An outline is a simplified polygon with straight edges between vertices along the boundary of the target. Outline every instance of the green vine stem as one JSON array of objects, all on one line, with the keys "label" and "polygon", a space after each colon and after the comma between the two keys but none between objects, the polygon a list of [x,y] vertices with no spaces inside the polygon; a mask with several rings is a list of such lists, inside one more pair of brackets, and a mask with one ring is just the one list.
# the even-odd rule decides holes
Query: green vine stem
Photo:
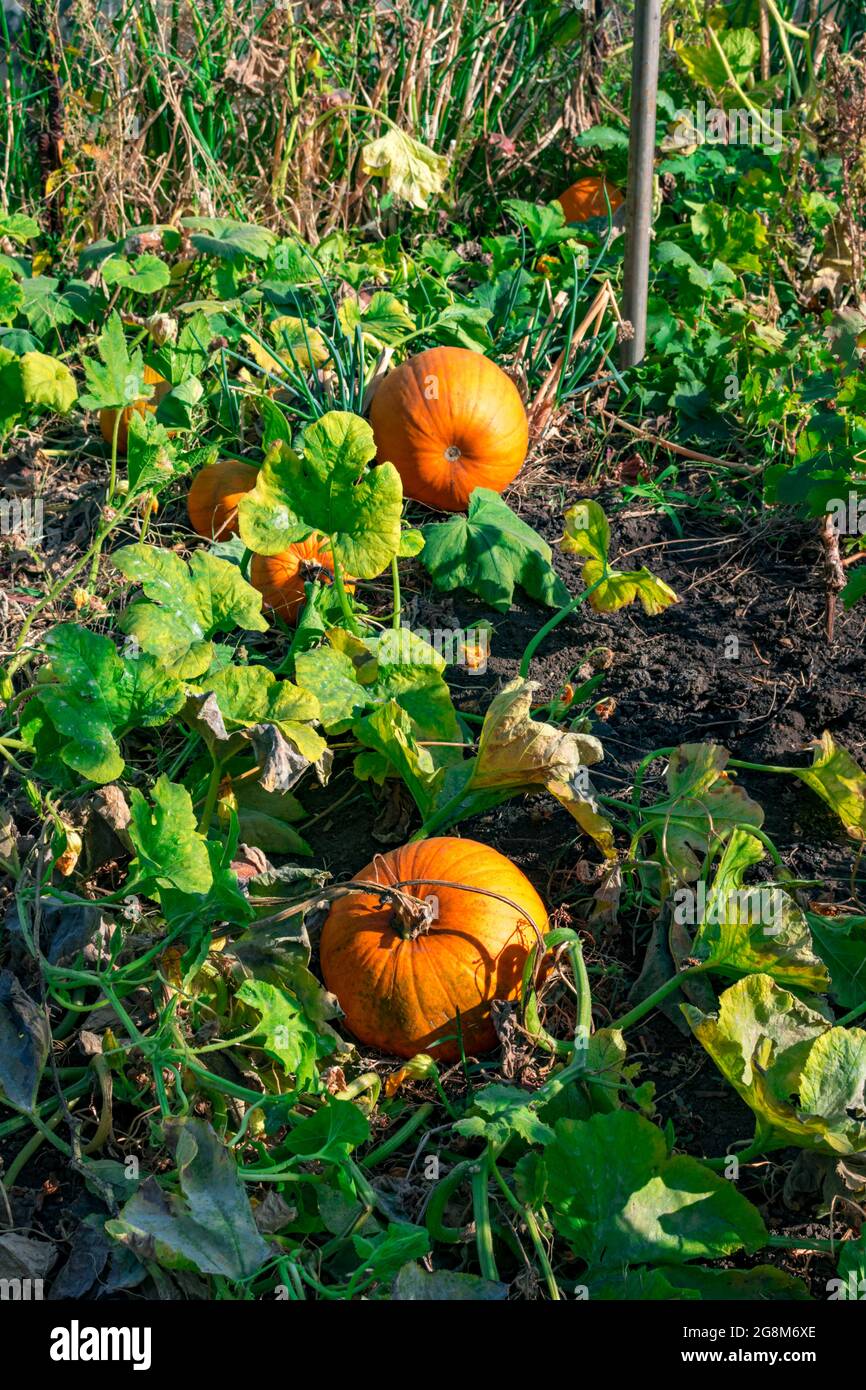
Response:
[{"label": "green vine stem", "polygon": [[673,976],[621,1018],[611,1023],[610,1027],[615,1030],[624,1031],[634,1025],[656,1009],[667,997],[681,988],[684,981],[704,973],[710,968],[710,963],[706,962],[685,969]]},{"label": "green vine stem", "polygon": [[493,1282],[498,1282],[499,1276],[494,1253],[490,1213],[489,1184],[492,1155],[489,1148],[482,1159],[474,1166],[471,1183],[474,1221],[476,1230],[476,1243],[481,1274],[484,1278]]},{"label": "green vine stem", "polygon": [[394,631],[399,631],[401,626],[401,593],[398,560],[396,555],[391,558],[391,570],[393,594],[393,606],[392,627]]},{"label": "green vine stem", "polygon": [[344,584],[341,567],[336,551],[332,549],[334,587],[337,594],[344,620],[349,631],[356,636],[361,636],[361,630],[353,612]]},{"label": "green vine stem", "polygon": [[399,1150],[426,1121],[433,1112],[435,1107],[431,1102],[425,1102],[417,1108],[403,1124],[397,1128],[391,1136],[361,1160],[360,1166],[365,1169],[371,1168],[386,1160]]},{"label": "green vine stem", "polygon": [[201,814],[198,827],[199,833],[206,836],[209,829],[214,809],[218,798],[222,775],[222,763],[212,750],[212,766],[207,788],[204,805]]},{"label": "green vine stem", "polygon": [[444,1215],[448,1202],[470,1173],[474,1166],[473,1161],[465,1160],[454,1167],[436,1186],[429,1200],[424,1216],[425,1223],[433,1240],[444,1244],[461,1244],[471,1239],[471,1229],[464,1227],[451,1227],[444,1222]]},{"label": "green vine stem", "polygon": [[117,529],[127,518],[138,500],[134,497],[125,502],[113,515],[109,521],[102,520],[97,528],[96,535],[88,548],[75,564],[54,584],[48,593],[32,607],[20,628],[12,657],[6,669],[7,676],[11,676],[31,657],[32,653],[22,650],[29,632],[38,616],[47,608],[54,603],[82,572],[91,560],[97,561],[103,545],[111,532]]},{"label": "green vine stem", "polygon": [[561,1301],[562,1296],[544,1244],[541,1232],[534,1212],[519,1202],[499,1168],[495,1160],[491,1156],[490,1165],[491,1171],[504,1197],[521,1222],[525,1224],[537,1256],[552,1301]]},{"label": "green vine stem", "polygon": [[533,658],[538,648],[550,633],[600,586],[606,580],[608,571],[606,564],[602,573],[595,582],[572,599],[555,613],[536,633],[528,644],[522,656],[519,668],[519,674],[522,678],[526,678]]}]

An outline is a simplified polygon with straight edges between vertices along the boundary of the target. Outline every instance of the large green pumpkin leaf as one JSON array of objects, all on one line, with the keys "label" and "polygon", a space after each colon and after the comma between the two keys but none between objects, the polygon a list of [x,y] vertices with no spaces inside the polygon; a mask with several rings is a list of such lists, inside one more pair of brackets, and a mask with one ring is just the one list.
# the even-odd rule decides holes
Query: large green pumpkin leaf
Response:
[{"label": "large green pumpkin leaf", "polygon": [[285,1148],[298,1159],[328,1163],[343,1163],[353,1149],[367,1141],[370,1135],[370,1126],[363,1114],[351,1101],[337,1099],[331,1096],[320,1109],[303,1120],[290,1131],[285,1140]]},{"label": "large green pumpkin leaf", "polygon": [[256,553],[273,556],[315,531],[327,537],[342,571],[355,578],[372,578],[383,571],[399,549],[402,488],[398,471],[388,462],[368,470],[367,464],[376,456],[372,431],[365,420],[349,412],[331,411],[305,430],[303,458],[279,440],[268,452],[253,489],[241,499],[238,510],[240,534],[245,544]]},{"label": "large green pumpkin leaf", "polygon": [[303,689],[287,680],[280,680],[267,668],[261,665],[246,667],[230,665],[202,682],[201,688],[215,696],[227,734],[261,724],[273,724],[309,762],[316,762],[325,751],[326,743],[312,727],[320,715],[318,699],[309,689]]},{"label": "large green pumpkin leaf", "polygon": [[121,255],[111,256],[101,264],[101,272],[106,285],[118,287],[137,294],[150,294],[165,288],[170,283],[171,275],[168,265],[156,255],[144,254],[130,260]]},{"label": "large green pumpkin leaf", "polygon": [[471,493],[467,515],[456,515],[444,522],[423,527],[424,547],[421,558],[437,589],[447,592],[460,588],[469,590],[498,611],[507,612],[511,606],[515,586],[520,586],[531,597],[548,606],[563,607],[569,600],[569,592],[551,565],[552,551],[545,541],[513,512],[497,493],[489,489],[477,488]]},{"label": "large green pumpkin leaf", "polygon": [[807,917],[816,950],[829,969],[831,980],[828,993],[847,1011],[866,1002],[866,917],[827,918],[810,912]]},{"label": "large green pumpkin leaf", "polygon": [[832,1026],[825,1017],[776,985],[768,975],[749,975],[721,994],[718,1014],[705,1014],[690,1004],[680,1005],[693,1031],[726,1078],[756,1115],[758,1137],[770,1148],[791,1145],[830,1154],[851,1154],[866,1151],[866,1031]]},{"label": "large green pumpkin leaf", "polygon": [[[729,79],[724,60],[716,49],[706,43],[692,45],[680,44],[676,45],[676,53],[690,77],[716,94],[721,94],[728,85]],[[747,28],[734,28],[718,32],[717,37],[733,76],[741,84],[752,72],[760,54],[760,42],[754,32]]]},{"label": "large green pumpkin leaf", "polygon": [[0,324],[11,324],[24,304],[24,295],[16,277],[7,266],[0,265]]},{"label": "large green pumpkin leaf", "polygon": [[269,229],[231,219],[200,217],[186,217],[181,220],[181,225],[191,230],[190,242],[196,250],[233,264],[246,259],[265,261],[276,240],[275,234]]},{"label": "large green pumpkin leaf", "polygon": [[204,836],[199,833],[191,797],[185,787],[171,782],[163,774],[152,787],[152,806],[136,787],[130,790],[131,821],[128,830],[137,854],[131,869],[134,879],[156,888],[168,887],[190,894],[208,893],[213,881],[213,872]]},{"label": "large green pumpkin leaf", "polygon": [[133,601],[121,617],[120,628],[134,637],[143,650],[160,659],[169,673],[180,678],[194,679],[210,668],[214,654],[212,639],[217,632],[228,632],[237,627],[249,631],[265,631],[268,625],[261,613],[261,594],[245,581],[236,565],[199,549],[187,565],[171,551],[134,543],[115,552],[111,558],[123,575],[141,585],[146,599]]},{"label": "large green pumpkin leaf", "polygon": [[61,757],[68,766],[93,782],[108,783],[120,775],[125,765],[117,741],[134,728],[156,727],[166,723],[183,705],[185,696],[182,685],[166,673],[151,655],[121,656],[109,638],[73,624],[60,624],[47,634],[44,647],[51,662],[51,680],[40,685],[36,703],[44,710],[57,732],[67,740],[61,747]]},{"label": "large green pumpkin leaf", "polygon": [[[384,631],[379,637],[356,639],[342,629],[330,629],[327,645],[297,655],[295,662],[296,679],[300,685],[314,692],[320,704],[322,725],[330,734],[343,732],[365,714],[395,700],[411,717],[417,738],[442,743],[463,743],[447,684],[443,676],[445,662],[441,655],[418,635],[406,629]],[[461,758],[460,748],[452,751],[452,761]]]},{"label": "large green pumpkin leaf", "polygon": [[695,1259],[715,1259],[742,1249],[756,1250],[766,1242],[767,1233],[759,1213],[732,1184],[692,1157],[670,1154],[663,1131],[632,1111],[619,1110],[583,1121],[564,1119],[557,1121],[554,1141],[546,1146],[542,1161],[546,1177],[545,1200],[556,1226],[580,1258],[595,1266],[662,1262],[678,1264]]}]

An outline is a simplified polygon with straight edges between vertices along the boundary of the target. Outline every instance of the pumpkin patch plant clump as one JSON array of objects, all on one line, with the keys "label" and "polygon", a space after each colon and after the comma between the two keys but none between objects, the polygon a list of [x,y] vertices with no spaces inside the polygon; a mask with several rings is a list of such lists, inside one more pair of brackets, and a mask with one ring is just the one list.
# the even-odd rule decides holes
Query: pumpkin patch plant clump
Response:
[{"label": "pumpkin patch plant clump", "polygon": [[[0,47],[9,118],[0,170],[0,622],[0,1291],[39,1287],[45,1301],[143,1303],[322,1303],[426,1301],[589,1301],[593,1334],[615,1302],[653,1303],[651,1336],[633,1338],[637,1357],[723,1319],[731,1352],[755,1349],[735,1328],[786,1329],[790,1315],[659,1312],[660,1305],[810,1301],[804,1329],[866,1291],[866,742],[863,735],[866,472],[866,14],[854,4],[665,4],[656,127],[643,130],[641,6],[524,3],[287,5],[201,0],[192,6],[8,6]],[[633,237],[651,227],[645,324]],[[219,1333],[198,1338],[196,1356],[225,1355]],[[285,1316],[265,1321],[286,1351]]]}]

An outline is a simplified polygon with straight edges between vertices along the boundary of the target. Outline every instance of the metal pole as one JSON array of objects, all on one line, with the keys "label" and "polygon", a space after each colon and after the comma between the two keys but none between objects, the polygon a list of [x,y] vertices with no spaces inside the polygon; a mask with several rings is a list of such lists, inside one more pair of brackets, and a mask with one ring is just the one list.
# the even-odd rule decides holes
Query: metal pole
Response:
[{"label": "metal pole", "polygon": [[650,242],[653,199],[653,172],[662,0],[635,0],[634,32],[625,236],[623,316],[633,324],[634,337],[622,343],[621,362],[624,368],[639,363],[645,354]]}]

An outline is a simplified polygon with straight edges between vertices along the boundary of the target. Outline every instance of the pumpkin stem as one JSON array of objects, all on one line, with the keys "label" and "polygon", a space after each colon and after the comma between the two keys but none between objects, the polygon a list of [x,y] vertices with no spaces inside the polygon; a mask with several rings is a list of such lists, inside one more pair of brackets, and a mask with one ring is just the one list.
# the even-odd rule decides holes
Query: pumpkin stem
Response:
[{"label": "pumpkin stem", "polygon": [[435,919],[436,898],[421,899],[410,894],[401,893],[392,898],[392,924],[404,940],[415,940],[420,934],[428,933]]},{"label": "pumpkin stem", "polygon": [[445,449],[444,458],[450,463],[456,463],[461,457],[461,451],[456,445],[452,445]]}]

